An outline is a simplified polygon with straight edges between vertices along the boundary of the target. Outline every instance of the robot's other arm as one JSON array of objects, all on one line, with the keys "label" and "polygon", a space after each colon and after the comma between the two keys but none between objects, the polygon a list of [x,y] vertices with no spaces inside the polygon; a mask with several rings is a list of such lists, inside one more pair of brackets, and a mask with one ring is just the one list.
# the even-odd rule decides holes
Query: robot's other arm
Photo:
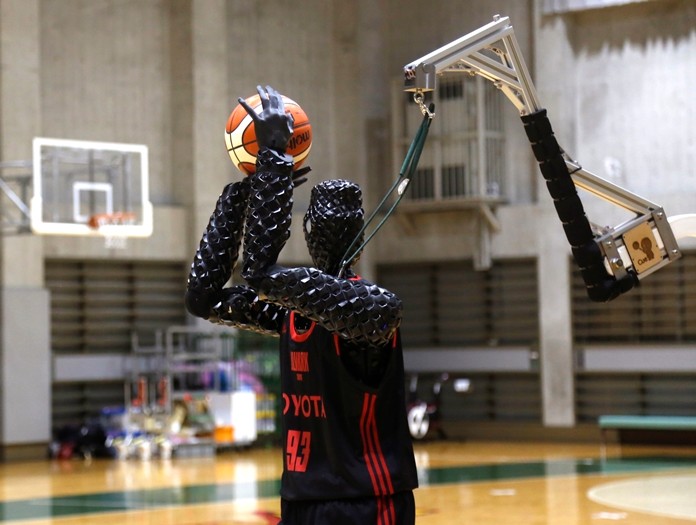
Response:
[{"label": "robot's other arm", "polygon": [[212,308],[212,313],[210,320],[229,326],[266,335],[279,336],[287,309],[279,305],[260,300],[256,291],[249,286],[237,285],[222,290],[219,295],[220,299]]},{"label": "robot's other arm", "polygon": [[312,320],[346,340],[371,346],[378,346],[386,344],[391,340],[402,319],[402,303],[396,295],[376,285],[361,279],[345,279],[333,277],[314,268],[284,268],[280,266],[271,267],[266,277],[258,285],[268,299],[300,313],[305,317]]},{"label": "robot's other arm", "polygon": [[245,179],[226,186],[219,197],[192,263],[187,284],[186,305],[189,312],[198,317],[208,319],[212,313],[212,307],[220,300],[219,293],[232,275],[239,253],[249,192],[249,181]]},{"label": "robot's other arm", "polygon": [[245,286],[235,286],[228,288],[223,288],[231,276],[237,261],[241,244],[250,186],[248,179],[227,185],[220,196],[192,263],[187,285],[185,301],[188,311],[192,314],[215,323],[219,323],[257,332],[277,335],[285,313],[285,308],[258,300],[258,296],[252,288]]}]

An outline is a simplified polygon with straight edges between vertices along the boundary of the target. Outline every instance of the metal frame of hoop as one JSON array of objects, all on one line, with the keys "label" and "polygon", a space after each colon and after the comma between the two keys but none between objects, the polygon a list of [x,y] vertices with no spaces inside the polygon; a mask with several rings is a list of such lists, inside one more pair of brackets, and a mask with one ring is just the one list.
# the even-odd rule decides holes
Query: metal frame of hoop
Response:
[{"label": "metal frame of hoop", "polygon": [[136,221],[136,215],[131,212],[115,212],[111,213],[104,213],[91,215],[88,222],[89,227],[97,231],[100,235],[104,237],[104,244],[105,248],[118,249],[124,249],[127,245],[128,234],[123,232],[122,227],[133,225]]}]

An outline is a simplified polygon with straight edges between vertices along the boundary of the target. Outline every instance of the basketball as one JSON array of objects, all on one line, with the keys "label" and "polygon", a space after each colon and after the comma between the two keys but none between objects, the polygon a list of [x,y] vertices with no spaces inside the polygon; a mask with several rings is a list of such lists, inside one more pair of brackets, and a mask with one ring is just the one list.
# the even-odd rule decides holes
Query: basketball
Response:
[{"label": "basketball", "polygon": [[[255,173],[255,165],[258,148],[253,121],[242,105],[238,104],[230,114],[226,126],[225,139],[228,152],[232,161],[241,172],[247,175]],[[288,143],[287,153],[293,156],[295,169],[301,166],[306,159],[310,151],[312,140],[312,129],[308,118],[301,106],[291,99],[283,95],[284,106],[286,111],[292,114],[294,121],[294,131]],[[255,95],[246,99],[246,103],[258,113],[262,112],[262,105],[259,95]]]}]

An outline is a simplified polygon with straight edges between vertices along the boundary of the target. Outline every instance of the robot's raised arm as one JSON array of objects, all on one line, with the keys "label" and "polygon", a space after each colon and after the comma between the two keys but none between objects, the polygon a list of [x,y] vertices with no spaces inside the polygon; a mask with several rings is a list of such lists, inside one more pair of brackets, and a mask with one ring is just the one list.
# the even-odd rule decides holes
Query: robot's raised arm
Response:
[{"label": "robot's raised arm", "polygon": [[[404,66],[404,90],[418,93],[435,90],[438,77],[458,73],[478,75],[493,82],[513,104],[519,112],[528,137],[569,242],[576,262],[580,268],[590,299],[597,301],[608,301],[631,289],[641,279],[681,256],[674,233],[663,209],[658,205],[585,170],[565,153],[556,140],[545,110],[541,106],[509,19],[496,15],[492,22]],[[587,218],[575,187],[579,187],[598,197],[635,214],[634,218],[615,227],[599,229],[591,224]],[[642,241],[658,248],[659,256],[648,259],[640,248]],[[679,233],[693,225],[696,229],[696,218],[679,216]]]}]

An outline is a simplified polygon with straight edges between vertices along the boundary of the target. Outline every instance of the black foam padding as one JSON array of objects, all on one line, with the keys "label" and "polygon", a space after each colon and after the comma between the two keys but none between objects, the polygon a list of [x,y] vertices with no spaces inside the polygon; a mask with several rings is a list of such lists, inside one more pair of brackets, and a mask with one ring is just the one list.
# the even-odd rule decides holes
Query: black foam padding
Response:
[{"label": "black foam padding", "polygon": [[534,113],[522,116],[521,118],[534,155],[539,164],[542,175],[546,181],[548,190],[570,246],[576,263],[579,267],[590,299],[599,302],[610,301],[634,287],[638,281],[637,277],[629,272],[627,276],[618,280],[608,273],[604,265],[603,255],[594,242],[594,234],[563,156],[563,152],[556,139],[545,108]]}]

